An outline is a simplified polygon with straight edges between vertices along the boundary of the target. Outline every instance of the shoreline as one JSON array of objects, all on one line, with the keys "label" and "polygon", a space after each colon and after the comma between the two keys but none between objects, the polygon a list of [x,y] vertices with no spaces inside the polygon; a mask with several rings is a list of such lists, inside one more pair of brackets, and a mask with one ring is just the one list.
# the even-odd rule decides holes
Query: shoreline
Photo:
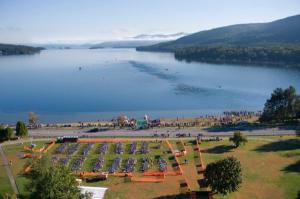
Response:
[{"label": "shoreline", "polygon": [[[154,120],[160,119],[159,120],[169,121],[180,120],[185,121],[198,120],[204,118],[219,118],[224,117],[224,113],[233,112],[240,113],[244,112],[251,113],[254,115],[258,115],[262,112],[258,110],[251,111],[241,110],[237,110],[211,111],[206,113],[196,110],[189,110],[179,111],[173,110],[175,111],[130,111],[108,112],[84,112],[82,113],[78,112],[70,113],[52,113],[34,112],[39,116],[39,120],[42,126],[50,125],[51,126],[61,126],[66,125],[77,126],[81,126],[78,124],[82,123],[86,126],[101,125],[105,123],[110,123],[114,120],[121,114],[125,114],[131,119],[140,119],[147,115]],[[0,111],[0,124],[7,125],[15,125],[17,121],[22,121],[27,123],[28,119],[28,112],[4,113]]]}]

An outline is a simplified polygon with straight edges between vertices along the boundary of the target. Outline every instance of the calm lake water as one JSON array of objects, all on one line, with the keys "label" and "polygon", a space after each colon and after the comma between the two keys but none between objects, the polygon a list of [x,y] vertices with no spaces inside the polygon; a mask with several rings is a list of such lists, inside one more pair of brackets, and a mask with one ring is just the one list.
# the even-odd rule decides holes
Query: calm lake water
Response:
[{"label": "calm lake water", "polygon": [[226,110],[246,110],[253,111],[262,110],[265,101],[276,87],[287,87],[292,84],[300,92],[300,71],[290,68],[278,69],[280,68],[233,65],[222,65],[202,63],[188,63],[175,60],[173,54],[165,53],[137,52],[133,49],[101,49],[97,50],[78,49],[74,50],[46,50],[37,55],[15,56],[0,56],[0,89],[1,93],[0,102],[0,123],[13,123],[17,120],[27,120],[27,112],[33,111],[39,114],[41,122],[89,121],[87,120],[110,119],[122,112],[135,117],[142,117],[145,113],[153,117],[185,117],[209,114],[219,114]]}]

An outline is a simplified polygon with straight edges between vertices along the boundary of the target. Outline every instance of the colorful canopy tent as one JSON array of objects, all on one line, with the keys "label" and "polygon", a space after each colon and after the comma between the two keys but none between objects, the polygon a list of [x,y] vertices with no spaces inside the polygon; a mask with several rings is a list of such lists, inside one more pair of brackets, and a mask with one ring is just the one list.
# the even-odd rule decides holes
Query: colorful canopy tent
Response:
[{"label": "colorful canopy tent", "polygon": [[136,123],[136,129],[143,129],[148,128],[148,124],[147,120],[137,120]]}]

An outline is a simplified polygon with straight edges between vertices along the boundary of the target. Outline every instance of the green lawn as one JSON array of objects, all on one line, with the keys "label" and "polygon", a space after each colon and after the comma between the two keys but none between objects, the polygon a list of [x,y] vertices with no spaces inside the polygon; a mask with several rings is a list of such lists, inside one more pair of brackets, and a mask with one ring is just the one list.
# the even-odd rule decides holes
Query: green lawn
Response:
[{"label": "green lawn", "polygon": [[[241,162],[243,170],[243,182],[239,191],[224,197],[219,195],[215,196],[216,199],[232,199],[236,198],[241,199],[255,198],[262,199],[266,198],[279,199],[285,198],[290,199],[296,198],[299,191],[300,177],[299,173],[300,157],[300,138],[288,136],[280,137],[273,136],[266,140],[249,140],[247,144],[237,149],[231,148],[231,143],[227,140],[216,142],[203,142],[200,146],[203,151],[203,159],[205,164],[218,160],[228,156],[236,156]],[[134,184],[127,182],[127,178],[109,177],[107,181],[85,184],[91,186],[103,186],[109,188],[105,197],[107,199],[114,198],[129,198],[133,195],[143,198],[151,198],[152,194],[163,195],[172,193],[176,194],[180,193],[177,186],[180,179],[175,177],[169,177],[166,183],[154,184]],[[17,185],[22,195],[28,195],[27,186],[29,183],[28,179],[21,174],[24,165],[28,160],[19,158],[20,152],[22,152],[23,145],[11,145],[3,147],[9,159],[13,161],[12,171],[16,178]],[[159,144],[153,141],[149,145],[150,153],[146,155],[154,161],[151,170],[158,170],[156,158],[159,154],[167,160],[170,166],[173,161],[172,154],[167,153],[168,149],[167,145],[163,142],[161,149],[154,149]],[[91,171],[93,165],[96,159],[100,155],[96,152],[99,144],[94,145],[83,165],[82,171]],[[2,164],[1,163],[0,178],[0,193],[12,193],[9,182]],[[113,159],[117,156],[114,152],[114,143],[110,143],[108,152],[105,156],[105,162],[103,171],[107,171]],[[124,153],[119,156],[123,159],[121,171],[123,170],[125,160],[133,155],[128,154],[129,146],[130,143],[124,143],[123,146]],[[137,173],[140,169],[140,160],[145,155],[138,153],[133,156],[138,160],[135,170]],[[182,162],[186,159],[192,162],[195,154],[191,153],[184,157],[178,159]],[[79,156],[86,144],[82,144],[79,150],[73,157],[69,165]],[[38,148],[43,146],[46,142],[38,142]],[[48,152],[52,154],[55,149],[58,145],[56,145]],[[174,148],[176,148],[176,141],[170,141]],[[138,142],[138,151],[141,146],[141,142]],[[187,147],[192,147],[190,142]]]},{"label": "green lawn", "polygon": [[[31,160],[20,158],[22,154],[27,153],[31,153],[29,152],[25,152],[23,149],[24,146],[29,144],[28,143],[24,143],[24,145],[20,144],[3,146],[3,148],[8,159],[12,161],[13,164],[11,168],[12,168],[13,175],[15,176],[16,183],[20,193],[25,196],[29,194],[27,185],[29,184],[29,180],[22,174],[23,169],[25,164]],[[40,148],[44,146],[44,145],[49,142],[33,142],[33,143],[37,144],[37,148]],[[10,186],[10,183],[6,183],[1,180],[3,179],[0,179],[0,191],[5,185]],[[4,168],[0,173],[5,172]],[[53,149],[49,151],[51,152]]]},{"label": "green lawn", "polygon": [[228,146],[232,144],[227,140],[216,142],[205,142],[200,145],[203,150],[208,149],[206,153],[203,153],[205,163],[207,163],[221,159],[227,156],[236,156],[241,162],[243,170],[243,182],[239,191],[230,195],[225,197],[221,196],[217,196],[216,198],[267,198],[281,199],[279,198],[295,199],[300,191],[300,177],[299,173],[300,163],[300,139],[294,137],[284,138],[277,137],[276,141],[270,142],[271,141],[253,140],[249,140],[247,144],[237,149],[232,149]]},{"label": "green lawn", "polygon": [[2,159],[1,157],[0,166],[0,195],[5,196],[7,194],[13,194],[13,191],[10,185],[10,182],[5,169],[3,161],[2,163]]}]

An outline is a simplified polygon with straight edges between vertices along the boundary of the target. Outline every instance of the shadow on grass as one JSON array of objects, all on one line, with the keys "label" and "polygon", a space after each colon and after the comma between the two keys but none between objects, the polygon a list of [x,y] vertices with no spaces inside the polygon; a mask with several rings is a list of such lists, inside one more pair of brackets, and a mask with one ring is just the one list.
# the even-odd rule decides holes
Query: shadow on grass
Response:
[{"label": "shadow on grass", "polygon": [[200,187],[204,187],[208,186],[205,184],[205,180],[204,179],[201,179],[197,180],[197,182],[199,186]]},{"label": "shadow on grass", "polygon": [[208,153],[220,154],[232,151],[235,147],[230,145],[221,145],[217,146],[214,146],[216,147],[206,149],[201,152]]},{"label": "shadow on grass", "polygon": [[300,137],[300,129],[299,127],[296,131],[296,136],[299,137]]},{"label": "shadow on grass", "polygon": [[86,131],[84,132],[86,133],[93,133],[104,132],[110,130],[109,128],[96,128],[98,127],[90,129]]},{"label": "shadow on grass", "polygon": [[[184,193],[180,194],[174,195],[169,195],[156,197],[153,199],[190,199],[191,197],[191,193]],[[210,193],[205,191],[206,192],[195,192],[196,198],[199,199],[209,199]]]},{"label": "shadow on grass", "polygon": [[277,128],[281,130],[296,130],[297,128],[297,123],[276,124],[271,124],[253,123],[241,123],[239,124],[231,124],[217,125],[206,128],[204,129],[207,130],[209,132],[226,132],[239,130],[240,131],[248,131],[261,130],[273,128]]},{"label": "shadow on grass", "polygon": [[255,149],[255,151],[262,152],[273,152],[282,151],[291,150],[300,149],[300,140],[294,139],[290,139],[288,140],[282,140],[269,143],[261,146]]},{"label": "shadow on grass", "polygon": [[292,164],[291,164],[283,169],[283,171],[288,172],[296,172],[300,173],[300,161],[299,159],[296,163]]}]

